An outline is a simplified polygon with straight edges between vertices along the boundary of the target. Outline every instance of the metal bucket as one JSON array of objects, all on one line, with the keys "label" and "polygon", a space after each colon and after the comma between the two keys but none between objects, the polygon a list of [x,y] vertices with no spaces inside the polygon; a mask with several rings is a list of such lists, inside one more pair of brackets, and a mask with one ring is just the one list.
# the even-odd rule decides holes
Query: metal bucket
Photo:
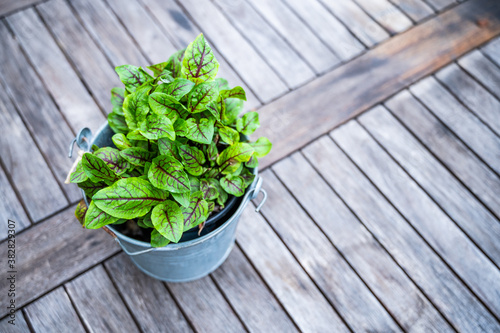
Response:
[{"label": "metal bucket", "polygon": [[[244,196],[239,198],[232,214],[227,216],[227,220],[216,229],[198,238],[184,242],[172,243],[160,248],[153,248],[149,243],[131,238],[117,231],[115,227],[108,225],[108,230],[138,268],[148,275],[160,280],[172,282],[186,282],[201,278],[212,272],[222,264],[228,256],[234,244],[238,220],[249,201],[256,198],[259,193],[263,193],[263,199],[256,209],[257,213],[266,200],[267,194],[262,187],[262,178],[258,176],[257,168],[253,171],[256,176],[253,182],[247,189]],[[70,152],[71,157],[74,142],[83,150],[88,151],[93,144],[100,147],[114,146],[111,137],[114,133],[106,123],[98,131],[92,140],[89,128],[83,128],[71,143]]]}]

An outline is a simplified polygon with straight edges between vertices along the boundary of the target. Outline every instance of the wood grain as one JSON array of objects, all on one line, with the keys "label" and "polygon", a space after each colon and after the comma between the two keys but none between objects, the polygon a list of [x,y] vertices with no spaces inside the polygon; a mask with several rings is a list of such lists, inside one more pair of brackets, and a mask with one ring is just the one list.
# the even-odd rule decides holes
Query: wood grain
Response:
[{"label": "wood grain", "polygon": [[257,12],[246,0],[217,0],[215,2],[228,19],[249,42],[253,45],[255,49],[269,64],[290,88],[294,89],[315,77],[315,74],[309,66],[282,38]]},{"label": "wood grain", "polygon": [[132,262],[124,252],[103,263],[127,305],[132,310],[132,314],[139,325],[140,330],[144,332],[159,332],[167,330],[170,332],[193,332],[189,324],[177,306],[163,283],[142,273]]},{"label": "wood grain", "polygon": [[[293,194],[308,213],[338,249],[363,280],[405,331],[412,332],[434,331],[441,332],[451,331],[452,329],[425,296],[414,284],[377,241],[359,221],[300,153],[296,153],[272,166],[278,177]],[[297,177],[297,170],[300,170],[300,177]]]},{"label": "wood grain", "polygon": [[429,77],[410,87],[410,91],[462,140],[482,159],[494,170],[500,174],[500,165],[498,162],[500,159],[500,138],[486,126],[474,115],[464,107],[440,84],[433,77]]},{"label": "wood grain", "polygon": [[31,8],[8,17],[7,21],[14,32],[18,41],[41,78],[42,82],[56,102],[64,117],[76,134],[81,128],[88,127],[95,131],[99,128],[106,119],[94,101],[68,61],[34,10]]},{"label": "wood grain", "polygon": [[293,0],[285,0],[284,2],[293,10],[295,14],[301,18],[310,28],[337,56],[340,60],[345,61],[350,59],[362,52],[365,48],[363,44],[334,16],[327,10],[316,0],[309,1]]},{"label": "wood grain", "polygon": [[[474,244],[440,208],[381,147],[376,142],[357,122],[349,122],[332,133],[332,137],[346,153],[371,180],[380,191],[394,206],[426,241],[496,315],[500,315],[500,271]],[[380,107],[364,114],[362,119],[373,118],[382,119],[379,110],[384,110]],[[389,137],[398,142],[399,137],[393,132],[386,132]]]},{"label": "wood grain", "polygon": [[8,232],[9,228],[8,225],[10,220],[14,221],[15,229],[16,233],[21,231],[30,225],[30,221],[17,197],[15,192],[6,176],[2,167],[0,165],[0,221],[4,221],[0,225],[0,241],[2,241],[8,237]]},{"label": "wood grain", "polygon": [[197,332],[242,332],[246,331],[242,323],[227,302],[212,280],[210,276],[191,282],[181,283],[167,283],[168,287],[172,294],[178,302],[183,311]]},{"label": "wood grain", "polygon": [[491,61],[484,56],[479,50],[475,50],[458,60],[458,64],[474,77],[486,87],[490,92],[494,94],[500,99],[500,68]]},{"label": "wood grain", "polygon": [[252,332],[298,332],[292,321],[286,313],[254,269],[253,268],[238,247],[234,247],[225,263],[212,274],[215,281],[247,328]]},{"label": "wood grain", "polygon": [[[498,327],[497,321],[458,279],[415,231],[401,216],[370,182],[328,137],[324,137],[315,141],[304,150],[305,155],[369,230],[390,253],[399,264],[457,330],[471,331],[492,330]],[[331,162],[335,160],[335,167],[331,167]]]},{"label": "wood grain", "polygon": [[71,61],[101,108],[107,113],[111,113],[112,107],[110,101],[110,91],[113,87],[122,85],[118,77],[109,61],[78,20],[74,15],[67,2],[63,0],[52,0],[36,6],[38,11],[60,47]]},{"label": "wood grain", "polygon": [[[101,230],[84,230],[74,216],[74,208],[73,206],[45,221],[30,228],[16,237],[16,250],[19,254],[19,260],[17,270],[23,273],[18,275],[17,285],[21,286],[16,294],[16,303],[20,307],[42,295],[117,252],[119,248],[108,234]],[[7,314],[6,302],[9,300],[3,296],[0,300],[0,317]],[[0,279],[0,289],[6,290],[8,281],[4,279]],[[5,247],[5,240],[0,246]]]},{"label": "wood grain", "polygon": [[83,333],[86,332],[68,296],[63,287],[60,287],[25,307],[26,316],[34,330],[37,332],[47,332],[57,330],[63,330],[67,332]]},{"label": "wood grain", "polygon": [[311,332],[348,332],[347,328],[337,314],[298,263],[286,247],[260,214],[256,214],[250,206],[242,214],[237,236],[237,241],[242,250],[274,293],[289,315],[293,318],[300,331]]},{"label": "wood grain", "polygon": [[6,317],[0,321],[0,331],[4,333],[13,333],[26,332],[30,332],[30,330],[22,312],[18,310],[15,315],[15,319],[14,324],[10,324],[9,321],[13,319],[9,317]]},{"label": "wood grain", "polygon": [[499,66],[500,66],[500,38],[496,38],[493,40],[485,46],[481,48],[483,52],[488,58]]},{"label": "wood grain", "polygon": [[90,331],[95,332],[139,332],[139,331],[130,314],[101,264],[84,274],[65,284],[68,293],[83,321]]},{"label": "wood grain", "polygon": [[397,8],[397,7],[387,0],[355,0],[359,5],[365,9],[368,14],[373,18],[392,35],[406,30],[412,26],[411,20]]},{"label": "wood grain", "polygon": [[[265,106],[260,110],[262,127],[255,134],[268,137],[275,146],[268,157],[262,161],[261,167],[269,165],[335,127],[426,75],[445,65],[452,59],[483,43],[500,32],[500,21],[495,17],[500,17],[500,2],[489,0],[470,0],[408,31],[397,36],[341,67]],[[490,25],[480,28],[475,22],[481,18],[489,18]]]},{"label": "wood grain", "polygon": [[419,22],[435,13],[433,10],[425,1],[421,0],[391,0],[396,5],[411,18],[414,22]]},{"label": "wood grain", "polygon": [[63,190],[71,202],[75,202],[81,198],[81,193],[76,186],[64,186],[64,181],[73,163],[67,156],[69,144],[74,137],[74,133],[71,129],[34,71],[21,51],[18,45],[3,23],[0,23],[0,42],[2,46],[0,50],[0,78],[12,102],[16,107],[31,134],[44,155]]},{"label": "wood grain", "polygon": [[[432,115],[406,91],[387,101],[386,105],[399,120],[407,126],[431,152],[440,159],[445,166],[458,178],[486,205],[499,217],[500,213],[500,178],[474,155],[465,145],[438,120]],[[426,187],[434,188],[436,186],[451,192],[456,196],[443,195],[443,190],[427,190],[454,219],[465,226],[469,225],[468,221],[477,221],[476,224],[481,224],[482,234],[491,233],[493,237],[498,234],[500,226],[496,223],[495,218],[486,212],[467,191],[454,180],[452,176],[436,163],[430,163],[434,167],[427,169],[409,161],[401,165],[409,170],[415,168],[410,172],[416,180],[421,178],[417,174],[426,174]],[[397,150],[401,155],[397,154],[397,159],[406,160],[410,155],[403,153],[413,147],[418,151],[422,151],[411,137],[406,146],[400,145]],[[453,201],[455,197],[459,199],[453,206],[445,203],[449,201]],[[424,161],[423,157],[414,162]],[[500,252],[499,248],[491,252]],[[406,134],[404,138],[410,138]],[[480,243],[486,242],[482,239]]]},{"label": "wood grain", "polygon": [[[262,208],[262,213],[280,236],[288,248],[301,264],[339,313],[345,320],[351,329],[355,331],[366,331],[370,329],[383,332],[392,331],[399,331],[398,327],[378,301],[340,255],[321,231],[300,207],[291,195],[279,181],[274,174],[266,170],[262,175],[265,180],[268,193],[267,205]],[[321,253],[320,257],[316,253]]]},{"label": "wood grain", "polygon": [[20,10],[26,7],[34,5],[43,1],[45,0],[6,0],[1,2],[0,3],[0,17],[2,17],[10,14],[15,11]]},{"label": "wood grain", "polygon": [[446,8],[454,4],[456,4],[457,1],[453,0],[425,0],[426,2],[436,10],[438,11],[442,11]]},{"label": "wood grain", "polygon": [[[163,1],[153,0],[139,0],[156,20],[157,24],[161,26],[163,30],[176,45],[178,49],[184,48],[195,39],[198,34],[202,31],[184,12],[177,4],[174,0],[167,0]],[[227,79],[230,84],[242,86],[246,92],[247,101],[244,106],[248,110],[258,107],[262,104],[255,95],[253,91],[249,89],[247,85],[238,75],[217,50],[216,48],[212,48],[216,57],[220,64],[218,76]],[[209,36],[205,36],[211,45],[213,46]]]}]

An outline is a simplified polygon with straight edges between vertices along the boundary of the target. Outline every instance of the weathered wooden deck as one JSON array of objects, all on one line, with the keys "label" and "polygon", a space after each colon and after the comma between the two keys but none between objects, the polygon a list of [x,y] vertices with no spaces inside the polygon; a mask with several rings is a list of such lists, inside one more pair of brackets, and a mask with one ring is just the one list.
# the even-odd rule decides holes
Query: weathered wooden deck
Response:
[{"label": "weathered wooden deck", "polygon": [[[493,0],[209,0],[47,0],[1,1],[0,6],[0,238],[0,332],[165,332],[188,331],[213,332],[365,332],[411,331],[416,332],[500,332],[500,36],[500,2]],[[276,144],[261,171],[269,197],[260,216],[248,207],[241,219],[235,248],[227,261],[214,274],[195,282],[180,284],[161,283],[142,274],[104,231],[82,230],[72,214],[80,195],[76,187],[62,184],[72,163],[67,157],[68,143],[82,126],[97,130],[110,110],[109,90],[120,83],[112,68],[127,63],[142,65],[158,62],[193,39],[201,30],[213,46],[221,66],[220,76],[247,89],[247,109],[259,108],[263,127],[258,131]],[[16,327],[8,324],[7,220],[16,221]]]}]

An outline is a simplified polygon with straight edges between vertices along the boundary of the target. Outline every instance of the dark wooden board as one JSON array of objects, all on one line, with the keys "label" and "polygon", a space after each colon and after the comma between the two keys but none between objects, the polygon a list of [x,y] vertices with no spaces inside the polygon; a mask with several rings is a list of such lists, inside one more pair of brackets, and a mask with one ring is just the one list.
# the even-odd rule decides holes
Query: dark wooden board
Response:
[{"label": "dark wooden board", "polygon": [[356,4],[357,3],[373,18],[392,35],[406,30],[412,26],[412,21],[402,12],[393,4],[387,0],[355,0]]},{"label": "dark wooden board", "polygon": [[434,14],[433,10],[425,1],[421,0],[391,0],[396,5],[412,19],[413,21],[418,22]]},{"label": "dark wooden board", "polygon": [[500,174],[500,143],[500,138],[486,126],[473,114],[468,110],[450,93],[433,77],[429,77],[410,87],[410,91],[424,104],[449,128],[483,160],[494,170]]},{"label": "dark wooden board", "polygon": [[369,16],[356,4],[351,0],[346,1],[330,0],[319,0],[328,10],[347,26],[347,27],[364,44],[369,47],[373,46],[388,38],[389,34]]},{"label": "dark wooden board", "polygon": [[[498,322],[452,272],[406,221],[401,216],[370,182],[328,137],[324,137],[317,140],[304,149],[305,155],[369,230],[387,250],[440,311],[452,324],[459,331],[497,330]],[[335,167],[332,167],[332,161],[335,161]]]},{"label": "dark wooden board", "polygon": [[[255,134],[267,136],[274,144],[273,149],[261,166],[266,166],[276,161],[342,123],[426,75],[445,65],[452,59],[483,43],[500,32],[500,20],[494,17],[500,17],[500,2],[489,0],[470,0],[408,31],[397,36],[341,67],[261,108],[261,122],[263,126]],[[476,24],[476,20],[489,17],[489,25],[481,27]]]},{"label": "dark wooden board", "polygon": [[193,326],[195,331],[200,332],[242,332],[246,331],[242,323],[224,298],[222,294],[212,280],[210,276],[208,276],[195,281],[183,283],[167,283],[168,287],[172,294],[178,302],[184,313]]},{"label": "dark wooden board", "polygon": [[340,59],[332,52],[325,45],[310,29],[302,20],[298,18],[292,10],[281,1],[253,0],[249,2],[262,16],[295,50],[317,73],[322,73],[327,71],[340,62]]},{"label": "dark wooden board", "polygon": [[92,39],[73,13],[67,2],[63,0],[52,0],[37,6],[37,9],[58,44],[71,61],[101,108],[107,113],[111,112],[112,108],[110,101],[110,92],[111,88],[122,85],[110,62]]},{"label": "dark wooden board", "polygon": [[[37,222],[41,219],[66,206],[68,202],[44,159],[7,95],[3,87],[0,83],[0,131],[2,135],[0,140],[1,160],[6,172],[12,181],[12,185],[18,192],[33,222]],[[2,210],[3,214],[10,210],[17,211],[11,218],[18,218],[20,225],[29,225],[29,221],[25,217],[23,210],[19,205],[13,205],[10,209]],[[3,189],[9,192],[8,196],[14,195],[13,190],[9,190],[7,184]],[[33,189],[44,189],[44,191],[37,191]]]},{"label": "dark wooden board", "polygon": [[363,44],[333,15],[327,10],[316,0],[309,1],[293,0],[285,0],[284,2],[293,10],[295,14],[301,18],[304,22],[337,56],[341,61],[346,61],[361,53],[365,48]]},{"label": "dark wooden board", "polygon": [[496,38],[481,49],[482,51],[488,58],[499,66],[500,66],[500,38]]},{"label": "dark wooden board", "polygon": [[122,253],[105,262],[105,266],[120,293],[127,305],[129,309],[133,309],[132,313],[142,332],[163,332],[167,327],[169,332],[192,332],[192,330],[170,294],[162,282],[146,275],[138,269],[125,253]]},{"label": "dark wooden board", "polygon": [[[442,161],[448,169],[457,177],[486,205],[499,217],[500,213],[500,178],[483,163],[452,133],[446,128],[406,91],[404,91],[388,101],[386,105],[398,119],[406,125],[412,133],[418,137],[420,141]],[[477,235],[474,238],[488,249],[490,244],[494,246],[487,252],[494,253],[500,253],[500,248],[496,248],[494,239],[500,237],[500,227],[495,218],[482,207],[476,201],[444,168],[435,163],[428,163],[424,165],[419,165],[418,161],[431,160],[426,153],[421,153],[419,159],[412,163],[407,152],[410,146],[421,152],[414,140],[410,140],[411,143],[399,144],[393,144],[401,154],[393,154],[395,158],[401,160],[400,164],[418,181],[453,218],[467,230],[470,221],[476,221],[470,231]],[[443,188],[455,194],[453,196],[447,195]],[[488,238],[489,232],[492,238],[490,242],[486,241],[484,237]],[[425,175],[425,183],[417,179],[422,179],[420,175]]]},{"label": "dark wooden board", "polygon": [[237,241],[240,247],[288,313],[298,326],[299,330],[309,332],[348,332],[347,328],[334,310],[292,255],[273,230],[260,214],[255,213],[251,204],[242,214],[237,236]]},{"label": "dark wooden board", "polygon": [[[500,315],[500,271],[440,208],[398,164],[383,149],[358,123],[351,121],[333,132],[332,136],[339,145],[366,175],[380,191],[394,206],[426,241],[496,315]],[[384,135],[394,141],[404,141],[393,131],[389,131],[396,126],[377,126],[370,122],[370,128],[384,129]],[[361,119],[375,119],[380,121],[384,118],[379,110],[387,111],[380,106],[364,114]]]},{"label": "dark wooden board", "polygon": [[497,111],[500,110],[500,101],[491,94],[487,90],[455,64],[451,64],[435,74],[436,78],[452,92],[454,96],[467,106],[477,116],[494,131],[498,135],[500,135],[500,118]]},{"label": "dark wooden board", "polygon": [[475,50],[463,57],[458,61],[458,64],[485,86],[488,89],[500,99],[500,68],[490,60],[485,57],[480,51]]},{"label": "dark wooden board", "polygon": [[399,331],[398,327],[379,302],[332,245],[328,239],[300,207],[291,195],[271,171],[265,171],[262,175],[266,184],[266,189],[269,195],[266,204],[262,209],[262,213],[279,235],[288,248],[301,264],[309,275],[315,282],[346,322],[355,332],[371,330],[383,332],[394,331]]},{"label": "dark wooden board", "polygon": [[84,274],[65,284],[68,293],[83,321],[90,331],[95,332],[139,332],[130,312],[126,307],[102,265],[99,265]]},{"label": "dark wooden board", "polygon": [[44,85],[54,99],[63,115],[75,133],[86,126],[96,131],[106,119],[64,55],[37,14],[34,9],[30,8],[8,17],[7,21],[35,69],[38,73]]},{"label": "dark wooden board", "polygon": [[439,11],[441,11],[450,6],[456,3],[458,1],[452,0],[423,0],[421,1],[425,1],[436,10]]},{"label": "dark wooden board", "polygon": [[0,241],[2,241],[8,237],[9,224],[7,220],[12,220],[15,227],[14,229],[16,233],[21,231],[30,225],[30,221],[27,216],[17,196],[8,179],[2,167],[0,165],[0,221],[4,221],[0,225]]},{"label": "dark wooden board", "polygon": [[[430,331],[445,332],[453,330],[421,291],[414,284],[384,249],[360,222],[300,153],[296,153],[272,166],[278,177],[293,194],[308,213],[339,250],[349,263],[405,331],[413,331],[417,332]],[[297,170],[300,170],[300,176],[297,176]]]},{"label": "dark wooden board", "polygon": [[48,332],[61,329],[64,327],[64,331],[77,333],[80,332],[86,332],[68,296],[63,287],[60,287],[25,307],[26,316],[34,330],[37,332]]},{"label": "dark wooden board", "polygon": [[[224,15],[218,10],[214,4],[208,1],[201,7],[196,0],[184,0],[181,4],[201,29],[214,46],[233,67],[242,78],[259,98],[262,102],[266,103],[285,93],[289,90],[284,83],[248,42],[234,28]],[[217,25],[212,23],[217,21]]]},{"label": "dark wooden board", "polygon": [[[19,272],[16,282],[20,287],[16,296],[16,303],[20,307],[44,294],[115,253],[119,251],[119,248],[110,236],[102,230],[84,230],[74,216],[74,208],[73,206],[45,221],[30,228],[16,237],[16,253],[18,253],[17,271]],[[3,296],[0,300],[0,318],[7,314],[6,302],[9,300]],[[6,291],[8,281],[4,279],[0,279],[0,288]],[[0,243],[0,247],[5,247],[6,241]]]},{"label": "dark wooden board", "polygon": [[81,193],[76,186],[64,186],[64,181],[73,163],[67,156],[69,144],[74,137],[74,133],[57,107],[34,71],[22,53],[17,43],[6,28],[5,23],[0,23],[0,42],[2,46],[0,50],[0,77],[9,96],[22,117],[25,124],[45,157],[63,190],[72,202],[81,198]]},{"label": "dark wooden board", "polygon": [[15,314],[15,319],[14,324],[10,324],[9,321],[13,319],[9,317],[6,317],[0,321],[0,331],[4,333],[20,333],[31,332],[21,310],[17,310]]},{"label": "dark wooden board", "polygon": [[228,19],[235,27],[254,47],[257,52],[262,56],[290,88],[295,88],[314,78],[315,74],[311,68],[294,50],[258,13],[246,0],[217,0],[215,2]]},{"label": "dark wooden board", "polygon": [[[169,37],[179,49],[185,48],[189,43],[193,41],[202,30],[187,16],[174,0],[167,0],[163,1],[153,0],[139,0],[150,13],[157,23]],[[227,79],[230,84],[242,86],[246,92],[247,102],[244,104],[247,110],[255,108],[262,104],[255,95],[216,49],[212,48],[216,57],[220,64],[218,76]],[[212,46],[209,36],[205,36]]]},{"label": "dark wooden board", "polygon": [[45,0],[5,0],[1,2],[0,3],[0,17],[2,17],[11,14],[11,13],[36,4],[41,2]]},{"label": "dark wooden board", "polygon": [[216,283],[219,287],[247,328],[252,332],[298,332],[293,323],[274,296],[245,257],[239,247],[235,246],[225,263],[212,274]]}]

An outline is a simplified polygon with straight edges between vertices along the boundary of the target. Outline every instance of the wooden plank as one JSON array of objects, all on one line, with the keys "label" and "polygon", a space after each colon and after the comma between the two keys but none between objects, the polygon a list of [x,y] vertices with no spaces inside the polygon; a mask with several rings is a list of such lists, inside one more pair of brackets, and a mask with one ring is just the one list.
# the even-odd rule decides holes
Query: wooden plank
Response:
[{"label": "wooden plank", "polygon": [[14,221],[15,231],[17,233],[21,231],[30,225],[30,221],[27,216],[22,205],[16,195],[16,193],[12,187],[2,167],[0,165],[0,221],[4,221],[0,225],[0,241],[2,241],[8,237],[8,221],[10,220]]},{"label": "wooden plank", "polygon": [[15,319],[12,323],[8,323],[14,318],[6,317],[0,321],[0,331],[4,333],[12,333],[27,332],[31,332],[22,312],[20,311],[16,311],[15,315]]},{"label": "wooden plank", "polygon": [[436,78],[452,92],[454,96],[467,106],[470,110],[494,131],[500,136],[500,118],[498,115],[498,110],[500,110],[500,101],[491,94],[483,87],[461,69],[457,65],[453,63],[436,73]]},{"label": "wooden plank", "polygon": [[[377,143],[357,122],[350,122],[331,133],[333,138],[384,195],[426,241],[496,315],[500,315],[500,271],[474,244],[463,232],[418,185]],[[380,106],[360,117],[364,119],[384,119],[380,114],[387,111]],[[399,138],[390,126],[385,126],[386,136],[397,142]],[[375,126],[370,122],[370,129]]]},{"label": "wooden plank", "polygon": [[496,38],[485,46],[481,48],[483,52],[488,58],[499,66],[500,66],[500,38]]},{"label": "wooden plank", "polygon": [[[10,101],[3,87],[0,83],[0,131],[2,135],[0,140],[1,160],[6,173],[10,176],[13,186],[18,192],[27,210],[27,213],[35,223],[67,205],[68,202],[48,166],[14,107]],[[10,208],[0,209],[4,214],[9,213],[9,218],[16,219],[20,226],[28,226],[29,222],[20,205],[9,204]],[[5,185],[3,189],[9,192],[8,196],[14,194],[12,190],[8,190],[9,186]],[[44,189],[36,191],[32,189]]]},{"label": "wooden plank", "polygon": [[[445,127],[406,91],[404,91],[388,101],[386,105],[401,122],[405,124],[434,155],[438,157],[447,168],[458,178],[486,205],[498,216],[500,216],[500,178],[483,163],[450,131]],[[421,166],[418,162],[431,158],[423,157],[412,164],[413,158],[404,162],[410,156],[407,152],[411,146],[417,151],[421,151],[409,136],[404,136],[410,139],[404,144],[393,144],[402,155],[395,153],[397,159],[401,159],[400,164],[408,170],[420,182],[424,188],[430,187],[427,191],[434,197],[453,219],[466,229],[470,221],[477,221],[470,232],[476,231],[477,237],[471,237],[481,244],[488,244],[483,238],[489,234],[493,237],[493,246],[496,235],[500,235],[500,226],[490,214],[457,182],[453,178],[447,171],[436,163],[431,162],[432,166]],[[441,189],[445,188],[455,195],[453,196],[444,195]],[[500,248],[493,247],[489,252],[500,253]],[[419,174],[426,175],[426,181],[421,182]],[[458,197],[461,200],[453,200]],[[428,156],[427,152],[422,154]]]},{"label": "wooden plank", "polygon": [[293,10],[295,14],[301,18],[322,41],[343,61],[349,60],[363,51],[365,48],[361,42],[334,16],[329,12],[316,0],[306,2],[298,0],[285,0],[284,2]]},{"label": "wooden plank", "polygon": [[267,205],[262,208],[262,213],[280,236],[288,248],[301,264],[307,273],[315,282],[346,322],[349,327],[356,332],[361,331],[373,330],[382,332],[393,331],[399,331],[400,329],[375,297],[333,246],[324,234],[299,206],[291,195],[272,172],[265,171],[262,175],[267,185],[266,189],[269,195]]},{"label": "wooden plank", "polygon": [[[278,177],[286,186],[346,259],[404,330],[410,332],[417,332],[430,331],[445,332],[453,330],[426,297],[415,285],[362,224],[357,219],[301,154],[296,153],[272,166]],[[296,176],[299,169],[300,177]]]},{"label": "wooden plank", "polygon": [[[16,282],[21,287],[16,294],[16,303],[21,307],[82,272],[119,251],[119,248],[108,234],[101,230],[89,230],[83,229],[74,216],[74,205],[66,210],[43,222],[30,228],[16,237],[16,250],[20,259],[17,264],[18,278]],[[0,299],[0,318],[7,313],[6,303],[8,299],[4,297]],[[8,281],[4,279],[0,279],[0,288],[6,291]],[[1,248],[6,246],[4,241],[0,244]]]},{"label": "wooden plank", "polygon": [[360,6],[364,8],[369,15],[373,18],[392,35],[399,33],[411,27],[412,23],[410,19],[394,5],[387,0],[355,0]]},{"label": "wooden plank", "polygon": [[419,22],[428,17],[434,14],[433,10],[427,3],[422,0],[391,0],[395,4],[404,12],[415,22]]},{"label": "wooden plank", "polygon": [[83,321],[90,331],[95,332],[140,332],[133,320],[131,314],[124,304],[113,284],[102,266],[101,264],[82,275],[65,284],[66,289]]},{"label": "wooden plank", "polygon": [[[500,17],[500,2],[491,0],[470,0],[408,31],[397,36],[341,67],[263,107],[260,111],[260,122],[264,125],[254,134],[266,136],[273,142],[274,146],[269,156],[264,159],[260,167],[269,165],[335,127],[377,103],[382,101],[408,85],[448,63],[452,57],[456,57],[484,42],[500,32],[500,20],[493,17]],[[477,19],[491,16],[490,25],[480,28],[476,23]],[[309,116],[314,109],[314,117]]]},{"label": "wooden plank", "polygon": [[21,10],[26,7],[34,5],[37,3],[44,1],[45,0],[6,0],[8,1],[4,1],[0,2],[0,17],[2,17],[8,15],[13,12],[20,10]]},{"label": "wooden plank", "polygon": [[442,11],[446,8],[456,3],[456,1],[454,0],[422,0],[425,1],[436,10],[438,11]]},{"label": "wooden plank", "polygon": [[[498,325],[497,321],[457,278],[416,232],[375,188],[370,182],[328,137],[323,137],[305,148],[304,152],[307,158],[353,211],[362,222],[386,249],[390,252],[393,257],[455,328],[460,331],[480,331],[496,329]],[[335,161],[335,167],[332,167],[332,161]]]},{"label": "wooden plank", "polygon": [[86,332],[68,296],[63,287],[60,287],[27,306],[25,309],[26,316],[34,330],[38,332],[48,332],[53,330],[57,327],[59,328],[64,327],[64,330],[68,332]]},{"label": "wooden plank", "polygon": [[178,302],[183,311],[191,323],[195,331],[200,332],[242,332],[246,330],[242,323],[227,302],[212,280],[210,276],[191,282],[181,283],[167,283],[168,287],[172,294]]},{"label": "wooden plank", "polygon": [[217,0],[215,2],[228,19],[249,42],[253,45],[255,49],[269,64],[290,88],[294,89],[315,77],[315,74],[309,66],[292,48],[256,11],[246,0]]},{"label": "wooden plank", "polygon": [[368,47],[371,47],[388,38],[389,34],[369,16],[357,5],[351,0],[344,1],[332,0],[318,0],[329,10],[353,32],[360,40],[363,43]]},{"label": "wooden plank", "polygon": [[142,332],[159,332],[164,331],[167,327],[169,332],[191,332],[192,330],[163,283],[142,273],[132,262],[124,252],[105,262],[105,266],[129,309],[133,309],[132,313]]},{"label": "wooden plank", "polygon": [[[163,1],[153,0],[140,0],[156,21],[163,29],[163,30],[174,42],[179,49],[184,48],[197,37],[200,31],[200,29],[183,11],[174,0],[167,0]],[[246,90],[247,101],[244,106],[247,110],[255,108],[261,105],[261,103],[252,91],[247,86],[233,69],[216,49],[212,48],[216,57],[220,64],[218,76],[227,79],[230,84],[242,86]],[[205,36],[209,42],[213,46],[209,36]]]},{"label": "wooden plank", "polygon": [[28,61],[22,53],[17,43],[8,31],[3,22],[0,26],[0,42],[2,46],[0,50],[0,78],[11,100],[16,107],[33,137],[37,145],[44,155],[63,190],[72,203],[82,197],[76,186],[64,186],[64,181],[73,163],[67,156],[69,143],[74,138],[74,134],[32,68],[28,65]]},{"label": "wooden plank", "polygon": [[347,332],[348,329],[298,263],[270,226],[266,222],[261,215],[255,213],[251,207],[245,210],[242,214],[237,236],[237,241],[242,250],[276,296],[287,312],[297,325],[300,331],[311,332]]},{"label": "wooden plank", "polygon": [[37,6],[38,11],[59,45],[74,65],[77,71],[84,81],[99,105],[106,113],[110,113],[112,109],[110,101],[110,91],[113,87],[121,85],[120,80],[105,56],[78,20],[74,15],[67,2],[63,0],[52,0]]},{"label": "wooden plank", "polygon": [[72,67],[34,10],[31,8],[8,17],[7,21],[14,32],[18,41],[41,78],[42,82],[56,102],[60,110],[74,132],[78,132],[81,128],[88,127],[95,131],[104,123],[106,119],[82,83]]},{"label": "wooden plank", "polygon": [[[182,5],[197,23],[201,29],[212,43],[229,63],[233,66],[236,71],[249,86],[262,102],[266,103],[272,100],[288,91],[286,86],[270,67],[255,50],[234,28],[224,15],[210,2],[204,2],[204,6],[200,6],[198,2],[194,0],[182,1]],[[217,25],[212,23],[217,21]]]},{"label": "wooden plank", "polygon": [[298,332],[293,323],[281,306],[248,261],[244,256],[239,247],[235,247],[224,264],[212,274],[216,283],[244,323],[250,332]]},{"label": "wooden plank", "polygon": [[500,98],[500,68],[491,61],[484,56],[480,51],[475,50],[458,60],[458,64],[475,78],[481,83],[493,94]]},{"label": "wooden plank", "polygon": [[429,77],[410,87],[410,91],[424,104],[445,124],[481,158],[494,170],[498,173],[500,173],[500,142],[500,137],[497,136],[474,115],[464,107],[433,77]]},{"label": "wooden plank", "polygon": [[314,69],[316,73],[322,73],[327,71],[340,62],[339,58],[327,48],[317,36],[311,31],[309,27],[302,22],[282,1],[256,0],[252,0],[250,3],[280,34],[295,50]]}]

